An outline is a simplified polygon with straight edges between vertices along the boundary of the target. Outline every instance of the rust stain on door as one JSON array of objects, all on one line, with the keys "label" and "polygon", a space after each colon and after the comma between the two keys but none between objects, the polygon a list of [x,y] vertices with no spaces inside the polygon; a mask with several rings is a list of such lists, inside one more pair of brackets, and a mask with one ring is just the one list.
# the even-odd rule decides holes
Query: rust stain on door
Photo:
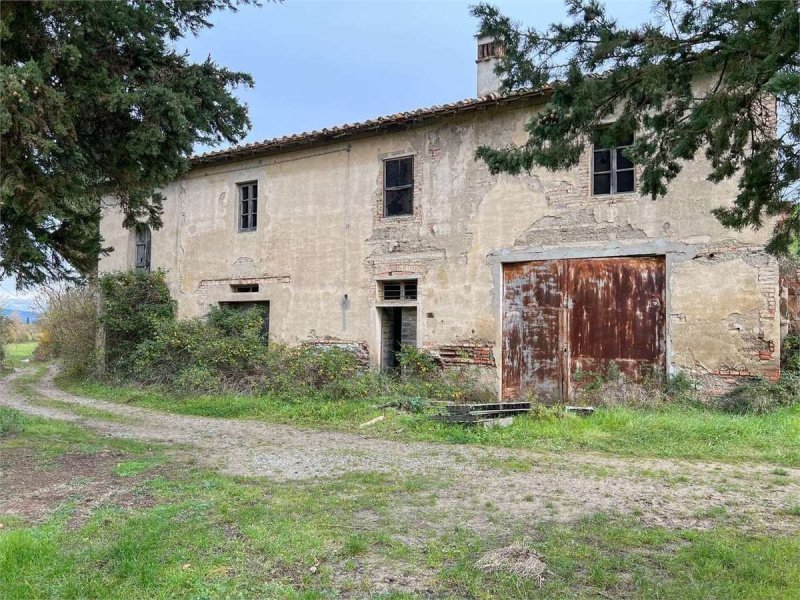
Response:
[{"label": "rust stain on door", "polygon": [[603,372],[613,363],[627,376],[637,380],[649,372],[664,372],[665,274],[664,257],[622,257],[617,258],[556,260],[509,264],[504,266],[503,342],[503,399],[511,399],[532,395],[544,402],[551,403],[570,399],[579,384],[578,372]]},{"label": "rust stain on door", "polygon": [[532,393],[551,402],[557,401],[561,396],[559,375],[562,371],[561,356],[559,352],[563,299],[562,283],[563,270],[557,262],[537,262],[506,264],[504,271],[503,384],[503,399],[519,398]]}]

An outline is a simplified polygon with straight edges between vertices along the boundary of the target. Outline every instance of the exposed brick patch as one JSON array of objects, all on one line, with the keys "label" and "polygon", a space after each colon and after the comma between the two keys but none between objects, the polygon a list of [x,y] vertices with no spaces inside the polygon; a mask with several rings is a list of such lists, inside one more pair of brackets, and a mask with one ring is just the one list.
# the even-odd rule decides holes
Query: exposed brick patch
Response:
[{"label": "exposed brick patch", "polygon": [[463,343],[441,345],[433,344],[425,344],[425,348],[437,356],[441,362],[443,366],[448,367],[467,365],[474,365],[490,367],[495,367],[496,364],[493,352],[493,344],[486,342],[467,342]]},{"label": "exposed brick patch", "polygon": [[[577,206],[587,208],[602,205],[609,205],[617,203],[635,201],[641,197],[638,191],[615,194],[592,195],[592,144],[587,142],[587,149],[581,156],[578,163],[569,170],[580,174],[577,184],[573,184],[566,181],[561,181],[548,187],[545,191],[550,205],[559,208],[571,208]],[[643,169],[642,165],[635,165],[635,190],[637,190],[641,180]]]},{"label": "exposed brick patch", "polygon": [[723,377],[753,377],[752,373],[748,369],[744,368],[737,369],[723,368],[712,371],[712,373],[718,376]]}]

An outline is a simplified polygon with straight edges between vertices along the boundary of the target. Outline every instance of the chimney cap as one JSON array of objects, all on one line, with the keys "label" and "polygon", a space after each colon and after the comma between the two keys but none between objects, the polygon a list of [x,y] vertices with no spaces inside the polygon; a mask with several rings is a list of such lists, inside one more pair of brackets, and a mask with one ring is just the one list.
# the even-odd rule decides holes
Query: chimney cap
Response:
[{"label": "chimney cap", "polygon": [[504,46],[494,38],[490,36],[478,36],[477,41],[477,57],[476,62],[483,62],[502,57],[505,53]]}]

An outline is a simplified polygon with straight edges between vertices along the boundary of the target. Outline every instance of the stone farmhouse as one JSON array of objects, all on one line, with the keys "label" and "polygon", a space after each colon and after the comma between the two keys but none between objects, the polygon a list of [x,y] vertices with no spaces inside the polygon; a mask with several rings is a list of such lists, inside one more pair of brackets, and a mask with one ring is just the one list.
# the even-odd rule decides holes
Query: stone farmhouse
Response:
[{"label": "stone farmhouse", "polygon": [[474,156],[477,146],[525,142],[524,123],[547,102],[548,89],[498,95],[494,43],[478,39],[478,98],[264,141],[192,157],[190,172],[165,188],[164,227],[123,229],[119,212],[105,211],[100,233],[114,251],[100,260],[100,272],[137,268],[164,269],[181,318],[199,316],[219,304],[266,307],[269,340],[290,344],[307,342],[352,348],[372,364],[392,368],[400,345],[413,344],[438,354],[444,366],[475,364],[494,382],[503,400],[533,395],[547,401],[568,401],[580,382],[579,372],[604,368],[613,363],[630,376],[683,372],[713,390],[759,374],[774,380],[779,376],[780,332],[778,264],[763,250],[770,229],[735,231],[724,228],[709,211],[731,202],[737,192],[736,181],[711,184],[703,158],[686,164],[665,197],[654,200],[637,194],[638,172],[618,148],[590,147],[578,166],[558,174],[541,169],[520,176],[494,175]]}]

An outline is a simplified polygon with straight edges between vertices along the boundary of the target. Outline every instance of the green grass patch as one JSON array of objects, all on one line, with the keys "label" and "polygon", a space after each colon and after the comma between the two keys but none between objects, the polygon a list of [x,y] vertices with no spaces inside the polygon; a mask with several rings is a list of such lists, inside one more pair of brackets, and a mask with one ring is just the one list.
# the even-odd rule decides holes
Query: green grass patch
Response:
[{"label": "green grass patch", "polygon": [[[735,462],[763,462],[795,467],[800,465],[800,406],[785,408],[763,415],[737,415],[699,408],[675,406],[660,410],[618,408],[602,409],[587,417],[570,416],[559,419],[542,419],[531,416],[516,417],[512,426],[503,428],[486,428],[434,422],[423,415],[381,410],[375,407],[380,400],[370,399],[331,401],[261,395],[255,396],[239,395],[175,396],[155,391],[100,383],[61,380],[60,384],[64,389],[78,394],[184,414],[231,418],[247,418],[294,425],[342,430],[402,439],[529,449],[556,452],[591,451],[623,456],[638,456]],[[362,430],[357,426],[381,414],[387,415],[385,420]]]},{"label": "green grass patch", "polygon": [[479,540],[465,532],[458,532],[432,543],[428,549],[429,565],[440,570],[440,578],[446,588],[458,590],[458,597],[483,598],[572,598],[577,597],[687,599],[724,598],[791,598],[800,583],[800,567],[794,563],[787,571],[784,561],[796,561],[800,554],[800,538],[747,535],[731,529],[717,528],[706,531],[674,531],[664,528],[643,526],[634,519],[598,514],[568,525],[542,524],[513,536],[514,541],[527,546],[544,556],[549,573],[540,590],[533,582],[502,572],[488,576],[476,569],[474,563],[476,555],[498,545],[497,539]]},{"label": "green grass patch", "polygon": [[23,447],[35,450],[42,460],[47,461],[68,453],[85,453],[92,454],[104,451],[109,448],[126,454],[147,456],[152,461],[161,460],[164,448],[160,445],[125,439],[111,439],[103,437],[73,424],[24,414],[16,410],[0,406],[0,454],[4,448],[18,448]]},{"label": "green grass patch", "polygon": [[127,460],[119,463],[112,471],[112,473],[120,477],[133,477],[149,470],[162,463],[158,458],[151,457],[133,460]]},{"label": "green grass patch", "polygon": [[[0,532],[0,587],[7,598],[54,597],[140,598],[145,597],[207,597],[327,598],[343,595],[368,596],[374,585],[386,585],[385,575],[395,573],[398,581],[418,580],[438,598],[519,598],[612,597],[680,599],[723,598],[790,598],[800,585],[800,541],[797,537],[753,535],[722,527],[704,531],[679,531],[645,526],[636,520],[602,513],[567,525],[542,522],[522,526],[511,519],[483,535],[447,521],[429,529],[398,516],[394,509],[414,501],[397,478],[375,475],[350,477],[314,484],[275,484],[263,480],[233,479],[195,471],[178,480],[155,480],[152,485],[159,505],[146,509],[128,511],[111,507],[96,511],[87,523],[77,530],[69,528],[62,514],[39,526],[12,524]],[[525,544],[543,556],[549,569],[544,585],[506,571],[485,573],[475,563],[485,552],[514,543]],[[380,516],[367,527],[360,528],[358,515],[367,508]],[[412,548],[405,543],[403,533],[411,534],[416,541]],[[406,591],[407,599],[427,596]]]},{"label": "green grass patch", "polygon": [[0,406],[0,438],[21,433],[24,425],[24,420],[22,415],[20,412]]},{"label": "green grass patch", "polygon": [[533,466],[532,461],[514,457],[505,457],[488,456],[478,460],[480,464],[491,469],[503,472],[527,472],[531,470]]},{"label": "green grass patch", "polygon": [[[436,477],[356,472],[334,479],[281,483],[262,478],[229,477],[186,466],[160,471],[158,476],[143,483],[153,505],[137,508],[108,505],[96,509],[77,527],[71,520],[71,505],[65,505],[43,523],[29,524],[18,518],[2,517],[0,532],[0,595],[5,598],[273,598],[371,597],[377,585],[391,588],[383,598],[421,598],[425,597],[499,599],[590,597],[685,599],[718,598],[790,598],[800,586],[800,537],[760,535],[720,526],[702,532],[645,526],[635,518],[600,513],[566,525],[499,513],[490,530],[471,530],[460,511],[450,515],[432,501],[449,483]],[[20,429],[0,440],[0,450],[15,439],[43,453],[52,445],[79,450],[88,443],[113,448],[115,443],[69,424],[16,415]],[[543,556],[549,569],[544,585],[506,571],[486,573],[475,565],[485,552],[513,544],[525,544]],[[142,445],[141,454],[128,456],[113,471],[119,477],[141,474],[155,463]]]},{"label": "green grass patch", "polygon": [[[800,584],[800,539],[793,537],[751,535],[722,527],[706,531],[678,531],[644,526],[634,519],[600,514],[567,526],[543,522],[521,526],[512,520],[482,535],[443,520],[439,527],[426,529],[397,515],[395,508],[424,501],[420,497],[438,482],[424,481],[423,491],[409,491],[402,478],[373,474],[353,475],[322,483],[278,484],[263,480],[224,477],[196,470],[178,479],[155,479],[150,486],[158,502],[153,508],[130,511],[112,507],[100,509],[77,531],[67,526],[66,515],[57,515],[43,525],[10,524],[0,532],[0,587],[7,598],[52,597],[140,598],[145,597],[228,597],[319,598],[371,590],[370,564],[381,564],[381,571],[428,579],[436,596],[467,598],[559,598],[581,596],[648,598],[789,598]],[[509,572],[485,573],[474,565],[484,552],[515,542],[526,544],[544,556],[550,571],[543,586]],[[359,521],[365,509],[379,515],[365,528]],[[418,542],[411,550],[400,533],[411,533]]]},{"label": "green grass patch", "polygon": [[66,402],[36,394],[37,395],[29,395],[28,400],[33,404],[57,409],[72,413],[82,417],[124,423],[133,422],[132,418],[105,410],[70,402]]},{"label": "green grass patch", "polygon": [[10,367],[15,368],[21,366],[24,360],[30,360],[37,345],[37,342],[25,342],[21,343],[14,343],[5,345],[6,358]]}]

